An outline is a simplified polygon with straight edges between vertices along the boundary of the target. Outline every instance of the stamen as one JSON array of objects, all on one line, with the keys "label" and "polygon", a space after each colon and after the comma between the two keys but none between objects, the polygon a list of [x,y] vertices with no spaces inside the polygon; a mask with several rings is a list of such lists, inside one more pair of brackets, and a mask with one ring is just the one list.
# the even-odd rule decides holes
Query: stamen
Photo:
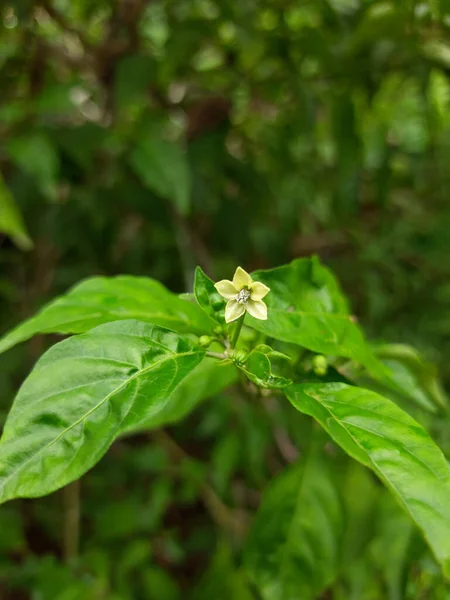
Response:
[{"label": "stamen", "polygon": [[251,293],[249,289],[245,288],[241,290],[240,290],[236,297],[237,302],[241,304],[246,304],[248,301],[250,297]]}]

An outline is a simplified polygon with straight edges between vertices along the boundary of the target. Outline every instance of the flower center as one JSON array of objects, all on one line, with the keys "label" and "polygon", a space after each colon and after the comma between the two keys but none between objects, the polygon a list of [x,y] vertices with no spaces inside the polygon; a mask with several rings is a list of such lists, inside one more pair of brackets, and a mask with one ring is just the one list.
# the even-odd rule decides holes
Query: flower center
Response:
[{"label": "flower center", "polygon": [[251,293],[249,289],[245,288],[241,290],[240,290],[236,297],[237,302],[241,304],[246,304],[250,298]]}]

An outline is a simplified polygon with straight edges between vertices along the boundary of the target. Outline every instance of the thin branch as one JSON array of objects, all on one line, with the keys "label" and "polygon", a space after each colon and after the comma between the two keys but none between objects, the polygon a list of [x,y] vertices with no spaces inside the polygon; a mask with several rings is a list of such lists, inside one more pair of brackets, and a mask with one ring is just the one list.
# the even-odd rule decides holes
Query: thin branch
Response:
[{"label": "thin branch", "polygon": [[[200,489],[200,497],[204,505],[217,525],[221,528],[227,531],[231,531],[241,538],[245,524],[225,505],[210,485],[206,483],[202,483]],[[179,461],[191,458],[176,442],[172,437],[163,430],[160,430],[151,435],[174,459]]]},{"label": "thin branch", "polygon": [[64,509],[63,543],[64,559],[69,563],[76,559],[79,552],[80,530],[80,480],[76,480],[63,489]]}]

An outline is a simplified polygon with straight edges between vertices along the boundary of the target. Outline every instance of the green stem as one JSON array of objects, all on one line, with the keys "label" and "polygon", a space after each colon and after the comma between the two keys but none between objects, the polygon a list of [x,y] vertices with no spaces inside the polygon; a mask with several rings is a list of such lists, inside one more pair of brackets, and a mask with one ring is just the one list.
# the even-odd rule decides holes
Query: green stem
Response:
[{"label": "green stem", "polygon": [[238,339],[244,322],[245,316],[245,312],[238,320],[236,326],[233,337],[231,343],[231,349],[235,349]]}]

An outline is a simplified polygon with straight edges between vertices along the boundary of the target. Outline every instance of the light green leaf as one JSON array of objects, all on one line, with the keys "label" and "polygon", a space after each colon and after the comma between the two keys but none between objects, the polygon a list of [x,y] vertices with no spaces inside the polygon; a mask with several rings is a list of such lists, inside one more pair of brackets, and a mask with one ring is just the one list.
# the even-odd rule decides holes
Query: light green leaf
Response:
[{"label": "light green leaf", "polygon": [[286,394],[293,405],[302,412],[314,417],[343,449],[354,458],[373,469],[405,510],[419,527],[445,572],[450,575],[450,469],[443,454],[426,432],[416,421],[391,401],[371,391],[342,384],[298,384],[287,389]]},{"label": "light green leaf", "polygon": [[209,333],[214,325],[198,306],[180,298],[168,291],[162,284],[149,278],[128,276],[108,277],[95,277],[84,281],[74,287],[66,294],[48,304],[36,315],[15,328],[0,339],[0,352],[4,352],[16,344],[26,340],[39,333],[56,333],[63,334],[84,332],[100,324],[117,320],[134,319],[149,322],[182,333],[192,332],[198,334]]},{"label": "light green leaf", "polygon": [[154,131],[146,131],[138,142],[130,157],[130,164],[145,186],[159,195],[171,201],[184,216],[190,212],[191,174],[185,153],[179,144],[168,141]]},{"label": "light green leaf", "polygon": [[33,243],[27,232],[20,212],[0,172],[0,231],[11,237],[11,238],[20,250],[28,250],[32,248]]},{"label": "light green leaf", "polygon": [[153,429],[180,421],[190,413],[204,400],[212,397],[235,382],[237,378],[237,370],[233,365],[224,363],[212,358],[205,358],[192,372],[188,374],[172,394],[169,401],[156,416],[152,416],[148,421],[144,420],[138,427],[131,428],[129,432]]},{"label": "light green leaf", "polygon": [[0,502],[17,497],[34,497],[47,494],[78,478],[95,464],[105,453],[116,437],[128,429],[152,418],[157,419],[176,387],[202,360],[205,353],[193,347],[192,343],[171,332],[143,322],[129,320],[102,325],[84,334],[70,338],[52,347],[40,360],[19,391],[7,420],[0,444]]},{"label": "light green leaf", "polygon": [[384,374],[385,368],[376,358],[366,342],[360,329],[349,314],[348,305],[334,277],[328,269],[323,266],[317,258],[310,259],[298,259],[285,266],[268,270],[258,271],[252,274],[254,280],[261,281],[269,287],[271,291],[264,299],[268,307],[268,321],[257,320],[249,316],[247,322],[256,329],[275,339],[298,344],[317,353],[347,357],[365,365],[371,371]]},{"label": "light green leaf", "polygon": [[317,594],[333,581],[339,562],[339,542],[342,526],[342,513],[338,494],[323,462],[314,456],[307,456],[272,481],[265,492],[250,534],[245,554],[245,562],[254,583],[265,600],[308,600],[316,598]]}]

